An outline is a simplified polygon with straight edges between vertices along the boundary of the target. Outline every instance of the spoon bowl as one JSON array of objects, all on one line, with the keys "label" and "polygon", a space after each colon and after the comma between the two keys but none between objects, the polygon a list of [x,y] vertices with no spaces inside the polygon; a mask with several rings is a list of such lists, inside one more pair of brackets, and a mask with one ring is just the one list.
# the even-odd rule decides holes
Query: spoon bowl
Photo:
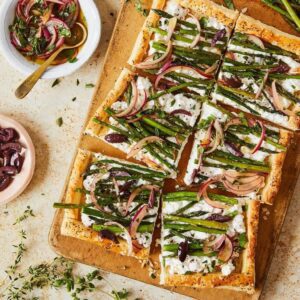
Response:
[{"label": "spoon bowl", "polygon": [[[85,26],[80,23],[76,22],[76,26],[81,29],[82,34],[81,36],[81,40],[78,41],[75,39],[70,38],[66,39],[65,44],[54,52],[40,67],[21,83],[21,84],[16,90],[15,95],[17,98],[22,99],[29,93],[47,69],[54,61],[59,54],[64,50],[78,48],[84,44],[87,39],[87,31],[85,27]],[[77,37],[77,35],[73,36]],[[69,44],[66,43],[71,43]]]}]

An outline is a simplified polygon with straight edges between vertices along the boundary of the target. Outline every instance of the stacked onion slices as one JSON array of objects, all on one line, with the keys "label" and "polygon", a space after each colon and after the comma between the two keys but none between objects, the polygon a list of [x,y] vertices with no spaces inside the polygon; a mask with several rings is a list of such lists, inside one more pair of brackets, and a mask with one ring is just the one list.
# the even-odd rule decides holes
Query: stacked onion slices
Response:
[{"label": "stacked onion slices", "polygon": [[[225,171],[221,174],[210,178],[203,183],[200,188],[198,194],[198,200],[202,196],[207,203],[213,207],[223,209],[229,208],[225,204],[211,200],[208,195],[207,189],[210,185],[222,183],[225,189],[229,192],[239,196],[245,196],[262,188],[265,184],[265,178],[266,174],[258,172],[240,172],[233,170],[223,170]],[[224,132],[218,120],[212,121],[207,130],[204,138],[201,143],[202,151],[199,158],[198,168],[194,170],[192,177],[194,180],[198,172],[201,171],[203,157],[207,154],[211,153],[216,150],[218,146],[222,144],[224,139]],[[262,121],[258,120],[249,119],[247,124],[251,127],[257,124],[261,127],[261,135],[257,143],[253,149],[248,149],[249,153],[254,154],[260,149],[266,137],[266,129]],[[229,152],[240,157],[244,155],[240,149],[233,144],[229,143],[224,143]],[[224,127],[225,132],[231,125],[238,125],[242,124],[240,118],[233,118],[227,122]],[[213,131],[215,133],[213,139]]]},{"label": "stacked onion slices", "polygon": [[[46,59],[54,52],[64,44],[65,38],[71,36],[71,30],[78,18],[80,10],[78,0],[44,0],[40,1],[32,0],[19,0],[16,9],[16,16],[13,24],[10,28],[11,43],[23,54],[27,56],[36,57],[40,59]],[[55,63],[63,63],[68,59],[65,58]],[[77,49],[72,56],[77,56]]]},{"label": "stacked onion slices", "polygon": [[0,192],[1,192],[8,188],[13,181],[14,176],[21,172],[24,160],[23,147],[19,141],[19,135],[15,129],[11,128],[0,128]]},{"label": "stacked onion slices", "polygon": [[[129,214],[129,209],[131,204],[135,199],[141,192],[146,190],[150,191],[148,202],[147,204],[143,204],[137,211],[132,218],[128,230],[122,225],[117,222],[108,222],[104,224],[108,226],[113,225],[120,227],[122,230],[124,239],[126,240],[128,246],[127,249],[127,255],[131,255],[133,252],[137,252],[143,248],[139,243],[137,239],[137,230],[142,221],[149,211],[151,209],[155,206],[156,194],[159,190],[159,187],[155,185],[142,185],[132,191],[129,197],[125,207],[122,214],[126,218]],[[101,211],[105,211],[104,207],[100,206],[97,201],[95,193],[97,183],[101,180],[104,175],[99,173],[94,179],[91,185],[90,196],[95,208]],[[118,243],[118,239],[115,234],[107,230],[101,230],[99,233],[100,238],[108,239],[114,242],[114,243]],[[113,178],[115,189],[117,196],[121,195],[120,194],[120,187],[117,181]],[[112,176],[120,175],[124,175],[129,176],[129,174],[122,171],[122,174],[109,174]]]}]

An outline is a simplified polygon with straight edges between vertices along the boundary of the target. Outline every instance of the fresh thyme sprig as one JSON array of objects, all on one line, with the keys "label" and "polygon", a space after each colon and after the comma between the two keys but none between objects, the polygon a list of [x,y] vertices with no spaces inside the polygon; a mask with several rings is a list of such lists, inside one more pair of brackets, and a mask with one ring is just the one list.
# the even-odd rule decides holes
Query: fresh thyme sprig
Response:
[{"label": "fresh thyme sprig", "polygon": [[[73,300],[80,300],[80,294],[84,292],[93,292],[95,291],[103,293],[115,300],[123,300],[127,299],[128,291],[124,289],[120,291],[113,290],[110,294],[100,289],[97,285],[98,282],[104,279],[106,281],[100,274],[99,270],[95,270],[83,276],[75,276],[73,271],[74,269],[74,263],[67,260],[61,257],[56,257],[52,263],[43,263],[39,265],[30,267],[26,272],[15,277],[15,279],[11,281],[5,292],[2,296],[6,297],[7,300],[26,300],[34,290],[49,287],[58,289],[59,288],[65,288],[69,293],[72,299]],[[32,299],[37,299],[34,296]]]},{"label": "fresh thyme sprig", "polygon": [[33,211],[30,206],[27,206],[27,207],[23,214],[19,217],[18,217],[13,225],[19,224],[30,217],[31,216],[35,217],[34,213],[33,212]]},{"label": "fresh thyme sprig", "polygon": [[27,238],[27,235],[25,231],[23,230],[22,229],[19,233],[21,239],[18,245],[12,245],[18,250],[14,253],[16,253],[16,257],[13,264],[9,266],[5,272],[9,277],[10,280],[12,280],[13,274],[14,276],[18,268],[24,254],[27,250],[26,246],[25,246],[24,242]]}]

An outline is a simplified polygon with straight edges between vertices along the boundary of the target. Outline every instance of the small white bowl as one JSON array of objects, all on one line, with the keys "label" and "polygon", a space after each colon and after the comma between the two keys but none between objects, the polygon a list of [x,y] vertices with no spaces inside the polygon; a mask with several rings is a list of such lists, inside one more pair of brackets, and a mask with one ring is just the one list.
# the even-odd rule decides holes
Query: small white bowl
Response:
[{"label": "small white bowl", "polygon": [[13,180],[11,184],[4,191],[0,192],[0,205],[5,204],[13,200],[19,196],[23,192],[30,182],[33,176],[35,167],[35,149],[31,139],[24,127],[14,120],[5,116],[0,114],[0,128],[14,128],[18,133],[20,137],[19,142],[24,146],[25,150],[25,157],[21,172],[19,174],[15,175]]},{"label": "small white bowl", "polygon": [[[88,32],[88,36],[87,40],[77,55],[78,61],[71,63],[67,62],[57,66],[52,66],[46,71],[42,77],[44,79],[50,79],[57,78],[69,75],[81,67],[92,55],[96,49],[99,43],[101,34],[101,21],[99,12],[93,0],[79,0],[80,5],[87,22]],[[17,0],[4,0],[0,10],[0,49],[3,55],[10,64],[16,69],[25,75],[29,75],[37,69],[39,65],[26,59],[11,43],[10,38],[9,27],[13,22],[15,15],[15,11]]]}]

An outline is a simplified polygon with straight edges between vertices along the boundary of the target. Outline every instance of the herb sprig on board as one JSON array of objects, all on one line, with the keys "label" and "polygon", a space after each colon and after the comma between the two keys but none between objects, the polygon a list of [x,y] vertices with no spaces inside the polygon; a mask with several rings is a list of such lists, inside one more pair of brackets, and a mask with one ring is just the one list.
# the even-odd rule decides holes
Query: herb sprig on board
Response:
[{"label": "herb sprig on board", "polygon": [[[97,292],[105,294],[115,300],[126,300],[129,293],[125,288],[118,292],[111,284],[111,283],[101,276],[99,270],[95,270],[82,276],[76,275],[74,271],[75,263],[61,257],[57,257],[51,262],[46,262],[29,267],[27,270],[20,272],[22,259],[27,249],[24,241],[27,239],[27,234],[23,228],[20,232],[20,241],[18,245],[12,245],[17,249],[16,256],[12,265],[7,268],[6,272],[8,276],[8,280],[6,280],[2,290],[0,292],[0,298],[10,300],[24,300],[29,299],[36,300],[40,299],[34,295],[36,291],[45,288],[65,289],[69,294],[71,300],[90,299],[90,297],[81,298],[82,294],[86,295],[86,293]],[[19,225],[30,217],[36,216],[30,206],[28,206],[24,212],[14,223]],[[101,281],[106,282],[112,289],[111,293],[106,292],[98,286]]]}]

